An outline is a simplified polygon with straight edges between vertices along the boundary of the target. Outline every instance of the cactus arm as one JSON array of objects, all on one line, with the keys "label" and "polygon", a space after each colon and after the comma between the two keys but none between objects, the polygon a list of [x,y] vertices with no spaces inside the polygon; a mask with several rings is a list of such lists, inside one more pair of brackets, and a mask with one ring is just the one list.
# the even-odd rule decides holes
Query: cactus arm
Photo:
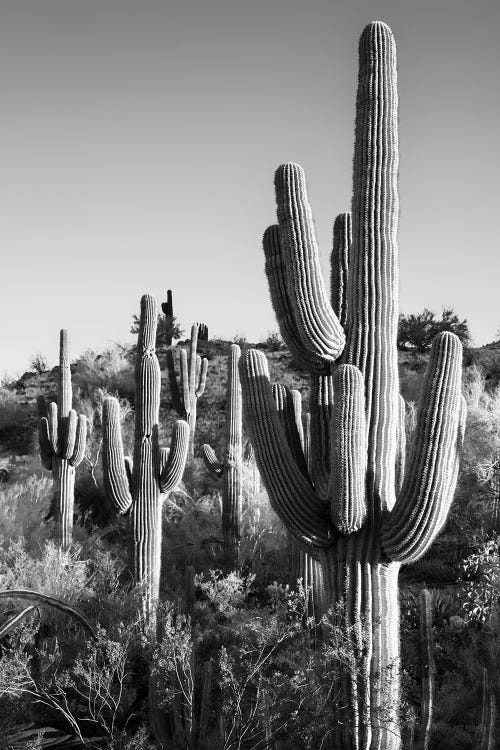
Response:
[{"label": "cactus arm", "polygon": [[286,261],[287,289],[299,337],[305,347],[319,357],[322,363],[317,371],[318,375],[327,373],[331,362],[336,360],[342,352],[345,342],[344,333],[327,297],[322,276],[311,210],[308,202],[304,172],[298,164],[288,163],[278,168],[275,175],[276,201],[281,243]]},{"label": "cactus arm", "polygon": [[197,372],[198,360],[197,351],[198,329],[197,324],[192,324],[191,331],[189,353],[189,388],[190,398],[194,400],[197,380]]},{"label": "cactus arm", "polygon": [[366,468],[366,432],[364,386],[363,377],[359,369],[351,365],[339,365],[333,378],[334,392],[334,401],[332,421],[331,460],[332,469],[329,488],[331,519],[336,529],[343,534],[352,534],[360,529],[366,517],[365,486]]},{"label": "cactus arm", "polygon": [[0,591],[0,599],[18,599],[31,601],[33,600],[51,606],[59,611],[70,615],[82,625],[93,638],[97,638],[96,632],[92,625],[83,613],[74,607],[68,604],[63,600],[35,591],[24,589],[12,589],[10,590]]},{"label": "cactus arm", "polygon": [[39,422],[39,428],[38,432],[39,436],[39,444],[41,461],[44,467],[50,470],[52,469],[52,462],[54,454],[50,438],[48,421],[46,417],[42,417]]},{"label": "cactus arm", "polygon": [[103,448],[102,452],[103,470],[103,478],[106,494],[118,513],[123,514],[128,511],[132,503],[129,478],[123,453],[123,448],[120,424],[120,408],[117,399],[109,397],[104,400],[103,407]]},{"label": "cactus arm", "polygon": [[291,533],[306,546],[328,547],[333,540],[328,527],[328,522],[323,503],[316,497],[309,482],[302,474],[296,465],[285,438],[273,400],[266,358],[260,351],[249,349],[240,358],[240,375],[241,385],[244,396],[244,418],[256,456],[257,464],[266,486],[272,506],[281,518]]},{"label": "cactus arm", "polygon": [[183,408],[184,415],[188,418],[191,411],[191,403],[190,392],[189,373],[188,356],[185,349],[181,349],[180,354],[180,365],[181,381]]},{"label": "cactus arm", "polygon": [[181,481],[185,466],[187,457],[189,438],[189,425],[184,420],[179,420],[174,424],[170,449],[168,454],[168,458],[160,473],[160,490],[162,494],[170,493]]},{"label": "cactus arm", "polygon": [[59,417],[60,419],[68,416],[72,405],[72,389],[69,350],[69,338],[67,330],[63,329],[60,332],[60,349],[59,364],[58,395]]},{"label": "cactus arm", "polygon": [[200,371],[198,377],[198,386],[195,392],[195,395],[197,399],[201,397],[205,391],[207,375],[208,367],[208,361],[205,357],[201,359],[201,366]]},{"label": "cactus arm", "polygon": [[74,449],[71,457],[69,461],[72,466],[77,467],[84,458],[86,449],[87,427],[87,418],[83,415],[79,415],[77,419],[76,432],[74,444]]},{"label": "cactus arm", "polygon": [[287,443],[293,458],[299,470],[303,476],[309,480],[306,461],[304,455],[298,427],[298,416],[297,411],[299,406],[297,395],[300,397],[300,393],[296,391],[294,396],[292,391],[285,386],[279,383],[272,384],[272,392],[278,415],[284,434]]},{"label": "cactus arm", "polygon": [[203,459],[206,467],[215,477],[219,478],[223,475],[224,469],[224,464],[218,460],[216,454],[214,450],[211,446],[207,444],[203,444],[201,450]]},{"label": "cactus arm", "polygon": [[396,456],[395,479],[396,495],[400,492],[404,478],[406,461],[406,448],[407,444],[406,433],[406,403],[403,397],[400,394],[399,399],[398,421],[397,430],[397,447]]},{"label": "cactus arm", "polygon": [[56,455],[58,452],[58,410],[56,402],[50,402],[48,406],[47,413],[48,428],[50,441],[53,453]]},{"label": "cactus arm", "polygon": [[37,609],[36,605],[29,605],[20,612],[8,619],[0,628],[0,641],[6,636],[14,630],[15,628],[25,617],[36,609]]},{"label": "cactus arm", "polygon": [[352,225],[350,212],[338,214],[335,220],[333,230],[333,247],[331,257],[331,305],[343,329],[346,329],[347,319],[347,290],[349,259],[349,253],[352,240]]},{"label": "cactus arm", "polygon": [[428,368],[425,376],[411,456],[400,494],[392,511],[386,516],[382,532],[382,544],[387,555],[393,560],[406,563],[414,561],[426,552],[444,522],[454,493],[456,478],[456,467],[460,450],[462,408],[461,381],[462,346],[458,337],[449,332],[443,332],[436,337],[432,346]]},{"label": "cactus arm", "polygon": [[61,420],[63,424],[63,428],[60,437],[60,454],[62,458],[69,459],[72,457],[75,445],[76,434],[78,418],[75,410],[70,409],[67,417],[65,417]]},{"label": "cactus arm", "polygon": [[265,257],[265,271],[267,276],[271,300],[281,334],[288,347],[293,358],[300,366],[307,370],[321,368],[323,364],[322,358],[308,350],[301,342],[295,321],[294,314],[287,291],[285,261],[281,245],[278,225],[272,225],[266,229],[263,238],[263,246]]},{"label": "cactus arm", "polygon": [[399,280],[398,265],[397,230],[399,206],[397,179],[399,159],[398,144],[398,109],[396,48],[392,32],[386,24],[377,21],[368,25],[362,33],[359,44],[359,67],[355,130],[355,146],[353,163],[352,244],[349,261],[349,280],[346,343],[343,361],[361,369],[365,383],[366,414],[368,429],[367,498],[369,513],[379,519],[381,509],[393,507],[395,500],[395,460],[399,385],[398,380],[397,342]]}]

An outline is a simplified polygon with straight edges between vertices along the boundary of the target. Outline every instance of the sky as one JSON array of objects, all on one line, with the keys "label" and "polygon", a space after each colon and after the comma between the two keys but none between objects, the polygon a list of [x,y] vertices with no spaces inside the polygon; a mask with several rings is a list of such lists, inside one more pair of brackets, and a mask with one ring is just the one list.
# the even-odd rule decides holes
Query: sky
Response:
[{"label": "sky", "polygon": [[498,127],[500,120],[500,2],[494,0],[234,0],[0,0],[0,221],[1,293],[0,377],[24,372],[39,352],[53,365],[57,362],[59,329],[69,329],[72,357],[131,339],[129,327],[146,291],[162,302],[169,287],[173,290],[175,315],[186,332],[194,321],[206,322],[211,337],[261,339],[277,327],[268,294],[261,240],[265,227],[275,221],[273,174],[280,162],[297,161],[305,168],[326,279],[334,216],[350,208],[358,41],[362,28],[373,19],[390,24],[397,43],[400,114],[400,310],[406,313],[450,307],[468,320],[476,346],[500,338],[500,244],[497,215],[500,198]]}]

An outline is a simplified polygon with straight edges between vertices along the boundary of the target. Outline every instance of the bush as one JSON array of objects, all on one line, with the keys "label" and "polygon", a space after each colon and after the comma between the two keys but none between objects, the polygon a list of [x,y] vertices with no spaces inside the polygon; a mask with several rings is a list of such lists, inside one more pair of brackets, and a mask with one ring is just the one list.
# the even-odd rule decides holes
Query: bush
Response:
[{"label": "bush", "polygon": [[413,350],[417,352],[424,352],[429,350],[433,340],[437,334],[443,331],[450,331],[456,334],[465,346],[470,343],[470,334],[466,318],[461,321],[452,309],[443,308],[441,320],[437,319],[434,313],[425,308],[422,313],[406,315],[400,314],[397,339],[397,347],[402,350]]}]

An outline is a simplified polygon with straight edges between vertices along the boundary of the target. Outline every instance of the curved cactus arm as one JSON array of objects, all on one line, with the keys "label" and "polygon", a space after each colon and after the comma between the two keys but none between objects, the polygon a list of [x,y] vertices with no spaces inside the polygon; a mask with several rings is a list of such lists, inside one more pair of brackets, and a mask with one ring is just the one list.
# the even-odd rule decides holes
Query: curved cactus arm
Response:
[{"label": "curved cactus arm", "polygon": [[122,514],[128,511],[132,503],[129,478],[123,452],[123,447],[120,424],[120,408],[117,399],[109,397],[104,400],[103,407],[103,449],[102,453],[103,469],[103,479],[106,493],[118,513]]},{"label": "curved cactus arm", "polygon": [[304,545],[326,547],[332,545],[333,539],[329,532],[328,521],[324,505],[316,496],[310,484],[297,467],[284,435],[273,399],[266,358],[260,351],[249,349],[241,356],[239,367],[244,406],[244,419],[255,452],[258,467],[267,489],[271,504],[292,534]]},{"label": "curved cactus arm", "polygon": [[347,317],[347,289],[350,247],[352,240],[352,230],[351,213],[347,212],[338,215],[335,220],[333,230],[333,245],[331,257],[331,305],[343,329],[346,329]]},{"label": "curved cactus arm", "polygon": [[69,459],[72,457],[75,445],[76,434],[78,418],[75,410],[70,409],[67,417],[61,418],[62,428],[60,436],[60,454],[62,458]]},{"label": "curved cactus arm", "polygon": [[404,478],[406,461],[406,448],[407,444],[406,433],[406,403],[403,397],[399,394],[399,404],[397,430],[397,445],[396,456],[395,479],[395,483],[396,495],[400,492]]},{"label": "curved cactus arm", "polygon": [[187,457],[189,440],[189,427],[188,423],[182,420],[178,420],[174,425],[172,435],[170,448],[167,461],[161,471],[160,478],[160,489],[161,493],[165,494],[172,491],[181,481],[185,466]]},{"label": "curved cactus arm", "polygon": [[47,409],[48,432],[50,441],[54,455],[58,455],[58,408],[56,402],[50,402]]},{"label": "curved cactus arm", "polygon": [[69,461],[72,466],[77,467],[82,461],[85,456],[87,433],[87,418],[83,415],[79,415],[77,421],[75,440],[73,453]]},{"label": "curved cactus arm", "polygon": [[54,454],[53,448],[50,437],[48,421],[46,417],[42,417],[39,422],[39,427],[38,431],[39,439],[39,444],[41,460],[44,467],[50,470],[52,469],[52,462]]},{"label": "curved cactus arm", "polygon": [[425,376],[411,455],[401,491],[391,512],[386,516],[382,531],[382,544],[387,555],[393,560],[406,563],[413,562],[426,552],[444,522],[453,496],[456,482],[456,468],[461,446],[461,419],[463,415],[461,389],[462,346],[458,337],[449,332],[443,332],[436,337],[432,346],[428,368]]},{"label": "curved cactus arm", "polygon": [[279,225],[271,225],[266,230],[263,237],[263,246],[265,257],[265,271],[267,276],[271,300],[281,334],[289,349],[293,359],[306,370],[322,368],[323,364],[322,358],[308,350],[301,342],[287,290],[285,261],[281,246],[279,229]]},{"label": "curved cactus arm", "polygon": [[224,464],[218,460],[216,454],[214,450],[211,446],[207,444],[203,444],[201,450],[203,459],[206,467],[214,476],[218,478],[222,477],[224,470]]},{"label": "curved cactus arm", "polygon": [[29,614],[33,611],[37,609],[37,605],[30,605],[12,617],[0,627],[0,640],[1,640],[14,630],[17,625]]},{"label": "curved cactus arm", "polygon": [[94,628],[86,616],[77,609],[58,598],[47,595],[36,591],[21,589],[14,589],[12,590],[0,591],[0,599],[18,599],[31,601],[32,600],[51,606],[59,611],[70,615],[82,625],[93,638],[97,638],[97,634]]},{"label": "curved cactus arm", "polygon": [[343,351],[345,340],[344,332],[331,306],[324,286],[314,228],[312,214],[308,201],[305,176],[302,168],[293,162],[279,166],[275,174],[275,185],[278,221],[280,228],[280,238],[286,265],[287,289],[299,336],[304,346],[319,357],[321,364],[316,371],[318,375],[327,373],[331,362],[336,360]]},{"label": "curved cactus arm", "polygon": [[[297,416],[298,402],[292,391],[282,384],[275,382],[272,386],[272,392],[278,415],[286,440],[292,456],[301,474],[309,480],[307,466],[302,447],[302,443],[298,426]],[[295,391],[296,395],[297,393],[300,399],[300,393]]]},{"label": "curved cactus arm", "polygon": [[365,485],[367,456],[366,447],[366,431],[364,385],[364,379],[358,368],[352,365],[340,365],[333,376],[334,392],[334,403],[332,420],[331,461],[332,468],[329,488],[331,519],[336,529],[343,534],[352,534],[360,529],[366,517]]},{"label": "curved cactus arm", "polygon": [[200,398],[203,394],[205,390],[206,384],[207,375],[208,367],[208,361],[205,357],[201,359],[201,364],[200,369],[197,375],[197,381],[198,385],[195,392],[195,397]]}]

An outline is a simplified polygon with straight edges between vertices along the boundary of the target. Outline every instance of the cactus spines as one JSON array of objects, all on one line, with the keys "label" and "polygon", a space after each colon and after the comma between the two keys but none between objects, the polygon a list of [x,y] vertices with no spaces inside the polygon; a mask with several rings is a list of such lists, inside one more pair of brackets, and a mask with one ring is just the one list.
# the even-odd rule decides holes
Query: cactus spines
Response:
[{"label": "cactus spines", "polygon": [[38,397],[39,425],[39,443],[41,460],[44,467],[52,471],[54,483],[54,497],[52,507],[55,520],[57,541],[64,548],[71,544],[73,524],[75,470],[84,458],[86,448],[87,428],[87,418],[83,415],[77,415],[72,408],[72,392],[68,333],[63,328],[60,332],[60,348],[58,382],[58,404],[51,402],[47,406],[43,397]]},{"label": "cactus spines", "polygon": [[208,469],[217,476],[222,478],[223,483],[222,496],[222,513],[224,565],[227,570],[239,569],[240,522],[241,518],[243,455],[242,422],[242,401],[238,365],[241,354],[240,347],[236,344],[232,344],[228,353],[225,420],[225,438],[224,457],[222,462],[218,462],[213,450],[208,444],[203,446],[203,456]]},{"label": "cactus spines", "polygon": [[195,434],[198,399],[203,395],[205,389],[208,365],[208,360],[197,354],[198,330],[198,324],[194,324],[191,329],[189,356],[184,348],[180,350],[180,388],[177,379],[172,349],[167,351],[167,365],[173,405],[183,419],[188,422],[190,430],[187,464],[191,467],[194,456],[194,438]]},{"label": "cactus spines", "polygon": [[136,395],[135,406],[134,455],[132,462],[124,457],[120,423],[120,407],[116,398],[106,398],[103,405],[103,471],[105,490],[117,513],[130,513],[130,563],[135,582],[144,584],[145,612],[151,613],[158,598],[159,589],[161,542],[161,510],[163,498],[181,481],[187,454],[189,435],[189,425],[184,421],[178,419],[173,428],[170,451],[160,450],[158,438],[160,394],[160,369],[155,350],[156,327],[157,323],[156,303],[153,297],[145,294],[141,300],[141,308],[135,376]]},{"label": "cactus spines", "polygon": [[[396,51],[391,29],[379,21],[366,26],[360,38],[353,174],[352,237],[344,267],[332,271],[332,306],[325,298],[303,172],[297,164],[285,164],[277,170],[275,181],[279,227],[270,227],[264,236],[267,275],[281,333],[295,358],[311,372],[311,442],[310,475],[304,475],[291,450],[273,398],[265,357],[255,349],[244,352],[240,364],[245,421],[272,505],[296,539],[311,549],[321,562],[325,595],[329,604],[340,611],[352,657],[352,666],[340,674],[338,699],[332,709],[336,748],[348,750],[396,750],[401,746],[398,719],[399,695],[399,612],[397,586],[399,566],[423,555],[444,523],[455,488],[465,413],[461,392],[461,344],[450,332],[440,336],[434,344],[419,410],[418,423],[401,487],[402,439],[398,440],[400,415],[396,339],[398,316],[397,220],[398,212],[397,174],[398,162]],[[345,337],[337,317],[344,317],[344,298],[346,302]],[[347,271],[347,290],[337,295]]]}]

